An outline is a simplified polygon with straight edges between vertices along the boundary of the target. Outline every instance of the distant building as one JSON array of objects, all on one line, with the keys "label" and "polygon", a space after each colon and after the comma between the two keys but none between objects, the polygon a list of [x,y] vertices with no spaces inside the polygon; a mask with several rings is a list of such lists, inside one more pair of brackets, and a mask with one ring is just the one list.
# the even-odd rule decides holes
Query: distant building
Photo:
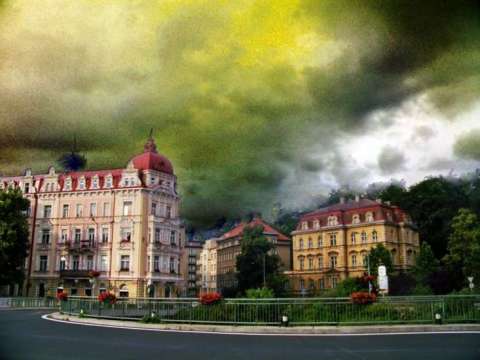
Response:
[{"label": "distant building", "polygon": [[312,294],[320,292],[328,288],[335,288],[338,282],[348,277],[354,277],[361,276],[367,269],[367,254],[372,248],[381,243],[390,251],[395,269],[400,270],[405,270],[413,266],[415,262],[415,257],[419,250],[419,239],[417,230],[406,213],[398,207],[379,201],[374,201],[357,197],[355,200],[343,201],[337,204],[316,210],[301,217],[296,230],[292,232],[293,256],[293,270],[288,272],[293,290],[305,294]]},{"label": "distant building", "polygon": [[34,175],[28,169],[23,176],[0,177],[0,188],[17,187],[23,191],[31,206],[29,210],[30,250],[26,265],[27,276],[25,296],[54,296],[57,291],[65,291],[72,295],[93,296],[103,291],[111,291],[120,296],[142,296],[171,297],[180,293],[184,282],[180,272],[180,263],[184,233],[179,216],[180,198],[176,191],[176,180],[170,160],[158,153],[154,140],[150,137],[144,147],[144,151],[130,160],[125,168],[58,173],[51,166],[46,174]]},{"label": "distant building", "polygon": [[200,254],[202,250],[202,243],[199,241],[191,240],[186,242],[183,251],[182,265],[182,269],[181,273],[184,275],[185,281],[185,290],[184,294],[188,297],[197,297],[199,293],[199,287],[197,283],[197,264]]},{"label": "distant building", "polygon": [[203,294],[217,291],[217,238],[206,240],[201,251],[199,255],[197,266],[197,279],[200,290],[200,294]]},{"label": "distant building", "polygon": [[244,227],[249,227],[262,226],[264,230],[263,234],[274,246],[273,251],[278,254],[281,260],[281,270],[289,270],[291,267],[291,240],[286,236],[258,217],[247,223],[242,223],[220,237],[217,241],[217,286],[219,290],[227,289],[236,287],[237,283],[236,276],[236,258],[241,252],[241,243]]}]

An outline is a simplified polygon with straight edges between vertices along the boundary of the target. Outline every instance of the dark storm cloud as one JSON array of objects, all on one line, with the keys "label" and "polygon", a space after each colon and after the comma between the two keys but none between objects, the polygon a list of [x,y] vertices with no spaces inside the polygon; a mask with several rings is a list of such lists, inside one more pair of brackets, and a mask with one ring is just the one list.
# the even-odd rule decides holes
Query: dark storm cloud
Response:
[{"label": "dark storm cloud", "polygon": [[402,152],[395,148],[390,146],[385,146],[382,150],[378,157],[378,164],[379,168],[382,173],[387,174],[394,173],[405,168],[406,159]]},{"label": "dark storm cloud", "polygon": [[466,133],[465,133],[458,138],[455,144],[454,149],[456,155],[462,158],[480,161],[480,129],[474,129]]},{"label": "dark storm cloud", "polygon": [[[267,213],[275,201],[298,204],[299,195],[284,188],[298,182],[298,190],[313,195],[328,191],[332,181],[314,180],[319,173],[331,173],[338,184],[359,181],[369,171],[351,168],[338,148],[346,134],[363,132],[371,112],[395,107],[411,96],[427,92],[445,112],[465,108],[479,95],[480,72],[478,7],[474,2],[458,1],[385,2],[373,1],[304,1],[297,4],[290,1],[234,2],[122,2],[107,4],[79,0],[61,5],[57,1],[34,2],[6,2],[0,13],[0,165],[4,172],[18,172],[25,167],[44,168],[70,146],[74,135],[92,168],[124,166],[131,156],[141,150],[145,138],[152,127],[160,150],[173,161],[183,197],[183,215],[196,223],[207,224],[222,216],[235,217],[259,209]],[[379,164],[381,171],[400,170],[405,160],[397,150],[383,152]],[[428,136],[422,129],[418,136]]]}]

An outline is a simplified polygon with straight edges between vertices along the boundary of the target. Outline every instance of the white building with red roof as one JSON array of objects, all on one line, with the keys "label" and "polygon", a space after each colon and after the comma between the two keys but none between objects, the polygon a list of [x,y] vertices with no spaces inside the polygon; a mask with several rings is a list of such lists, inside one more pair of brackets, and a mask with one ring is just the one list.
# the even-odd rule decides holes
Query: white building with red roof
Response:
[{"label": "white building with red roof", "polygon": [[30,249],[26,264],[27,278],[24,295],[35,296],[52,296],[59,291],[65,291],[70,295],[96,295],[102,291],[111,291],[120,296],[145,296],[168,297],[180,294],[185,283],[179,269],[184,239],[184,230],[179,217],[180,198],[176,191],[176,179],[171,162],[157,151],[154,140],[151,136],[144,145],[144,152],[132,158],[125,168],[59,173],[51,166],[46,174],[34,174],[28,169],[23,176],[0,177],[0,189],[21,188],[31,205],[28,218],[30,229]]}]

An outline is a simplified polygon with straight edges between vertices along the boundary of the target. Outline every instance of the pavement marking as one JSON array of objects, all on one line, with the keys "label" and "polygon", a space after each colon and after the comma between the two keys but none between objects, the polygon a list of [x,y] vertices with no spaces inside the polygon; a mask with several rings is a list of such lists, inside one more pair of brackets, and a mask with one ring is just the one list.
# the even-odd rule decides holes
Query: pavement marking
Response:
[{"label": "pavement marking", "polygon": [[44,314],[41,319],[62,323],[96,327],[103,327],[128,330],[152,331],[157,332],[180,333],[198,334],[217,335],[230,335],[253,336],[278,336],[301,337],[319,337],[352,336],[378,336],[401,335],[420,335],[443,334],[480,334],[480,331],[446,331],[406,332],[380,333],[351,333],[329,334],[309,333],[305,334],[297,333],[257,333],[253,332],[249,333],[214,331],[190,330],[160,329],[129,326],[121,326],[106,324],[101,324],[87,323],[50,318],[48,314]]}]

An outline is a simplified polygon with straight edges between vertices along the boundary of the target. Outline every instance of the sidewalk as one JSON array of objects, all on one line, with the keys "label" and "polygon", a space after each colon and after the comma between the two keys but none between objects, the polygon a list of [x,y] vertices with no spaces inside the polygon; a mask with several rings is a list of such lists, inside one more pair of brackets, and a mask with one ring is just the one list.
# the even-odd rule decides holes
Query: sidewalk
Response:
[{"label": "sidewalk", "polygon": [[360,326],[296,326],[292,327],[258,326],[209,325],[205,324],[145,324],[140,322],[102,319],[92,318],[80,318],[76,316],[61,314],[57,312],[44,316],[49,320],[85,325],[110,327],[141,330],[156,331],[186,332],[203,333],[235,334],[244,335],[353,335],[381,334],[432,333],[467,332],[476,332],[480,333],[480,324],[459,324],[437,325],[432,324],[422,325],[382,325]]}]

